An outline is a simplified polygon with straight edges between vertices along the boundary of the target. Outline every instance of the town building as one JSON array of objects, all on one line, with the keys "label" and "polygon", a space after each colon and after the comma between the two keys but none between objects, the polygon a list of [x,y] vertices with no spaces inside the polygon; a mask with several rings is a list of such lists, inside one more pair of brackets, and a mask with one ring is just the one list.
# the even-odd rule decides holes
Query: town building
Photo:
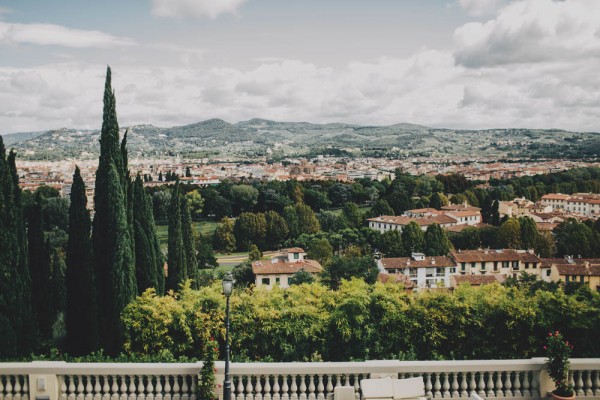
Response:
[{"label": "town building", "polygon": [[415,209],[406,211],[402,216],[382,216],[371,218],[367,220],[370,228],[377,230],[381,233],[391,230],[397,230],[402,231],[405,226],[412,222],[417,223],[424,232],[430,224],[437,224],[445,228],[449,228],[457,226],[476,226],[482,223],[480,208],[468,206],[470,208],[462,207],[451,207],[438,210],[431,208]]},{"label": "town building", "polygon": [[464,275],[474,275],[501,274],[517,278],[523,272],[541,277],[541,259],[531,250],[497,249],[495,250],[487,249],[480,249],[476,250],[460,250],[451,252],[451,257],[456,264],[457,269],[457,273]]},{"label": "town building", "polygon": [[556,282],[561,281],[566,283],[573,282],[577,282],[588,285],[591,290],[600,292],[600,259],[586,259],[569,257],[554,259],[543,259],[544,269],[549,272],[542,277],[546,281],[552,281]]},{"label": "town building", "polygon": [[433,288],[442,287],[449,287],[451,275],[456,274],[456,264],[450,257],[442,256],[429,257],[421,253],[413,253],[411,257],[383,258],[377,261],[380,271],[392,275],[397,274],[401,274],[408,278],[413,285],[417,287],[429,287]]},{"label": "town building", "polygon": [[306,259],[306,254],[302,248],[292,248],[288,249],[284,249],[279,253],[273,256],[270,261],[264,261],[260,260],[252,263],[252,269],[255,276],[255,287],[265,286],[270,289],[277,285],[282,288],[286,288],[290,286],[290,281],[294,274],[302,270],[312,274],[316,274],[321,273],[323,269],[318,261]]},{"label": "town building", "polygon": [[540,202],[544,205],[551,206],[553,210],[565,211],[576,215],[595,219],[600,216],[600,194],[586,193],[576,193],[571,195],[558,193],[551,193],[543,196]]}]

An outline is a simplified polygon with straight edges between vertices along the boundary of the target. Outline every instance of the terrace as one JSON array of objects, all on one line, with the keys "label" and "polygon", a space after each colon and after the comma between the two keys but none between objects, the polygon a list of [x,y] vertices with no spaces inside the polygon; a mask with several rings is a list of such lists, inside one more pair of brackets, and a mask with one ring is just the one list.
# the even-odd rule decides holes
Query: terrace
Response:
[{"label": "terrace", "polygon": [[[420,376],[424,379],[427,397],[434,399],[468,399],[471,393],[476,393],[487,399],[544,399],[553,388],[545,370],[544,358],[519,360],[420,361],[313,362],[309,363],[231,363],[232,400],[319,400],[332,399],[334,387],[341,385],[354,386],[356,399],[360,398],[359,383],[361,379],[386,376],[402,378]],[[201,363],[165,364],[74,363],[43,361],[27,363],[0,363],[0,400],[194,400]],[[571,379],[578,399],[600,399],[600,359],[571,359]],[[222,400],[222,384],[224,377],[224,362],[216,362],[217,393]]]}]

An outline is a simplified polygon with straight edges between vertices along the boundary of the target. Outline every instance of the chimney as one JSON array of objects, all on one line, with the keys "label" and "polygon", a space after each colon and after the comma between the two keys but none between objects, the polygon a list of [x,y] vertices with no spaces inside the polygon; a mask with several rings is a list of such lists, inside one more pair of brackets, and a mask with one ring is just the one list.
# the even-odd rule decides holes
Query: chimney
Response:
[{"label": "chimney", "polygon": [[433,265],[435,265],[435,260],[432,256],[431,263]]}]

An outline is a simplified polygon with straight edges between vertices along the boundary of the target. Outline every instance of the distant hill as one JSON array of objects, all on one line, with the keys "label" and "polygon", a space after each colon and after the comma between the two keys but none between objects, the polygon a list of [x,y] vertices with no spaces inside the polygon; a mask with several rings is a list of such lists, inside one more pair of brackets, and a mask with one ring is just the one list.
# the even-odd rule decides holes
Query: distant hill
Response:
[{"label": "distant hill", "polygon": [[[232,158],[247,159],[268,154],[273,158],[297,155],[329,154],[331,149],[338,149],[355,155],[382,156],[473,155],[503,157],[593,157],[600,152],[600,134],[587,132],[569,132],[561,130],[498,129],[484,130],[459,130],[432,128],[426,126],[404,123],[387,126],[365,126],[341,123],[319,124],[304,122],[280,122],[261,119],[253,119],[232,124],[220,119],[212,119],[188,125],[163,128],[150,125],[129,126],[128,146],[131,157],[175,156],[194,157],[225,156]],[[99,151],[99,130],[63,129],[44,132],[29,132],[6,135],[3,140],[19,151],[19,156],[30,159],[96,158]]]}]

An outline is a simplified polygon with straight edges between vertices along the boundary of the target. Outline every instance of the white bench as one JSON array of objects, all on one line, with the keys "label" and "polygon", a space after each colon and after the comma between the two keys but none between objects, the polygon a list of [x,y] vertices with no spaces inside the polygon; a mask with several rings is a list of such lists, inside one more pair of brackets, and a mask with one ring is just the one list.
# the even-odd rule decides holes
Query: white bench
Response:
[{"label": "white bench", "polygon": [[360,385],[362,393],[362,398],[366,400],[388,400],[411,399],[426,400],[424,383],[421,377],[402,379],[395,379],[388,377],[376,379],[365,379],[361,380]]}]

